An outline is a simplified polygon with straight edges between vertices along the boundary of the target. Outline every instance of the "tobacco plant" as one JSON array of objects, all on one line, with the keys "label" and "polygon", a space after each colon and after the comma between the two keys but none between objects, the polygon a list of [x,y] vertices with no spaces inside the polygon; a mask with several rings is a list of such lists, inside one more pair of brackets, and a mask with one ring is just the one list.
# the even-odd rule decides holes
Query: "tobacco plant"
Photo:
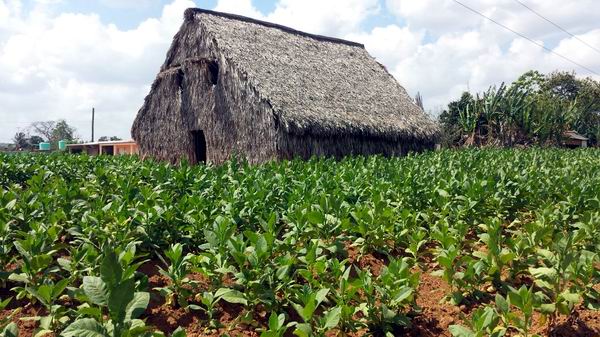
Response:
[{"label": "tobacco plant", "polygon": [[493,218],[486,221],[486,223],[479,226],[484,232],[478,235],[482,244],[483,242],[485,250],[481,251],[477,251],[473,253],[485,266],[488,275],[490,275],[492,282],[496,289],[500,289],[503,288],[501,277],[501,275],[506,265],[507,265],[515,258],[515,254],[506,247],[501,219],[497,218]]},{"label": "tobacco plant", "polygon": [[453,337],[503,337],[506,333],[506,329],[500,325],[500,317],[494,308],[487,306],[489,307],[480,308],[474,311],[469,319],[468,319],[462,315],[462,319],[466,321],[467,327],[460,325],[452,325],[448,328]]},{"label": "tobacco plant", "polygon": [[167,286],[154,289],[159,291],[162,296],[166,298],[166,304],[172,306],[178,305],[184,309],[189,305],[188,298],[193,295],[193,288],[196,285],[187,276],[191,272],[192,266],[191,260],[195,257],[191,254],[183,254],[184,246],[178,243],[173,245],[163,253],[169,261],[165,261],[160,255],[159,257],[165,265],[166,270],[159,266],[159,273],[168,278],[170,282]]},{"label": "tobacco plant", "polygon": [[269,317],[268,328],[261,332],[260,337],[283,337],[286,332],[294,323],[285,324],[286,318],[285,314],[277,314],[273,312]]},{"label": "tobacco plant", "polygon": [[[530,332],[532,328],[532,319],[534,311],[540,308],[542,304],[542,296],[544,295],[539,292],[535,292],[533,287],[523,286],[517,290],[509,286],[509,292],[506,298],[497,293],[495,300],[496,309],[506,326],[512,327],[518,330],[524,337],[536,336],[538,335],[531,335]],[[518,309],[518,312],[512,311],[512,307]]]},{"label": "tobacco plant", "polygon": [[105,251],[100,269],[100,276],[87,276],[83,278],[82,288],[88,305],[80,305],[79,312],[81,316],[67,327],[60,335],[66,337],[75,337],[84,335],[90,331],[94,332],[96,336],[117,337],[142,336],[147,334],[148,330],[143,321],[137,319],[145,310],[149,302],[149,292],[136,292],[136,281],[133,275],[133,270],[123,268],[116,254],[112,251]]},{"label": "tobacco plant", "polygon": [[240,304],[246,305],[247,303],[244,294],[234,289],[226,288],[221,288],[214,292],[210,292],[206,291],[201,294],[197,294],[194,298],[202,304],[201,306],[193,304],[188,305],[190,309],[201,310],[207,314],[209,322],[209,327],[213,329],[218,328],[221,326],[219,322],[215,317],[217,310],[217,304],[222,300],[229,303]]},{"label": "tobacco plant", "polygon": [[47,280],[41,285],[37,287],[32,287],[26,286],[25,289],[28,293],[39,301],[46,309],[47,315],[34,317],[29,319],[39,321],[39,326],[35,335],[36,336],[42,336],[48,333],[55,332],[69,321],[69,309],[56,302],[63,293],[68,285],[70,279],[64,279],[55,283],[53,281]]}]

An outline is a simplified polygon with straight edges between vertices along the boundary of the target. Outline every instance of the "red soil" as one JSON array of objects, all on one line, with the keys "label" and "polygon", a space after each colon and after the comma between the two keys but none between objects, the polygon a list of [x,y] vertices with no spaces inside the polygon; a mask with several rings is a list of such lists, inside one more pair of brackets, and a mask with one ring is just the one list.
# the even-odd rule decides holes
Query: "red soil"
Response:
[{"label": "red soil", "polygon": [[[218,305],[217,318],[223,327],[211,330],[207,328],[207,315],[200,311],[190,311],[165,305],[163,298],[152,288],[166,286],[169,280],[158,272],[157,262],[147,262],[138,270],[148,276],[151,301],[144,317],[147,323],[166,333],[170,333],[180,326],[185,328],[189,337],[210,336],[222,336],[226,334],[233,336],[258,337],[261,331],[256,329],[265,326],[270,313],[259,308],[255,312],[246,313],[240,305],[224,303]],[[417,305],[421,308],[421,312],[412,318],[412,327],[398,333],[402,335],[431,337],[436,336],[450,337],[448,327],[453,324],[462,324],[462,316],[469,316],[473,310],[484,303],[474,303],[457,307],[441,301],[450,291],[448,285],[441,279],[430,274],[431,270],[421,271],[420,284],[418,290]],[[587,337],[600,337],[600,312],[579,308],[577,317],[568,320],[562,315],[552,333],[552,337],[564,336]],[[14,315],[13,319],[19,326],[20,337],[32,337],[38,323],[20,319],[43,314],[43,310],[38,307],[15,302],[7,309],[0,312],[0,319],[6,317],[17,307],[23,307],[21,311]],[[383,267],[387,262],[384,258],[371,254],[359,255],[358,248],[346,246],[350,263],[361,268],[369,269],[375,275],[379,275]],[[534,332],[546,337],[546,325],[541,323],[539,314],[534,315]],[[209,282],[202,274],[190,274],[190,278],[199,283],[201,288],[208,288]],[[249,324],[241,323],[241,317],[247,314],[251,319]],[[362,330],[349,336],[356,337],[366,335],[367,331]],[[425,263],[426,269],[431,269],[432,263]],[[327,336],[336,336],[337,332],[331,331]],[[516,335],[515,331],[509,331],[509,335]],[[223,282],[227,284],[232,282],[227,279]]]}]

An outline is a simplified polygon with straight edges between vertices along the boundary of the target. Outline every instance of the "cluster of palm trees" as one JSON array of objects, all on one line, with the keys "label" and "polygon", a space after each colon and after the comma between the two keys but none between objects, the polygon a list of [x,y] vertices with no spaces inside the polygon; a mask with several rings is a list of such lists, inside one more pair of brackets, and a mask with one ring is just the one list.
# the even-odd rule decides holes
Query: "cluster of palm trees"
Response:
[{"label": "cluster of palm trees", "polygon": [[572,73],[555,73],[544,75],[533,71],[525,74],[509,86],[503,84],[491,87],[486,92],[474,94],[464,93],[460,100],[450,104],[448,109],[439,117],[444,130],[444,139],[447,145],[472,146],[489,146],[539,145],[560,145],[565,131],[573,130],[586,136],[594,143],[600,138],[600,88],[600,83],[590,79],[579,79]]}]

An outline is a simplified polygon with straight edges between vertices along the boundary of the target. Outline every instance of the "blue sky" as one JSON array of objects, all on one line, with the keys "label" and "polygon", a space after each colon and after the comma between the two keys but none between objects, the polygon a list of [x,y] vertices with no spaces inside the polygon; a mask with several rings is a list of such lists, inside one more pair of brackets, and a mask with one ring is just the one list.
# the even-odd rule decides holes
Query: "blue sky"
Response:
[{"label": "blue sky", "polygon": [[[333,36],[363,43],[372,56],[386,67],[411,96],[422,93],[427,112],[436,115],[465,89],[482,90],[491,85],[513,81],[522,73],[531,69],[547,72],[558,70],[576,71],[580,76],[597,76],[572,64],[470,12],[451,0],[138,0],[0,0],[0,142],[8,142],[18,130],[27,132],[27,126],[34,121],[64,119],[77,128],[82,139],[89,138],[89,114],[92,106],[97,107],[97,135],[128,137],[131,123],[149,88],[181,23],[184,9],[193,6],[224,11],[274,22],[312,33]],[[600,73],[600,53],[589,48],[537,17],[514,0],[460,0],[466,4],[557,52]],[[600,0],[520,0],[600,50],[600,28],[597,17],[600,12]]]},{"label": "blue sky", "polygon": [[[171,2],[166,0],[143,0],[135,2],[114,0],[115,1],[97,0],[74,0],[60,3],[55,10],[58,12],[69,12],[99,15],[104,23],[113,23],[123,30],[133,29],[143,21],[150,17],[160,17],[163,7]],[[197,0],[196,4],[204,8],[213,8],[217,5],[217,0]],[[29,0],[30,7],[34,4],[34,0]],[[265,4],[268,2],[260,2]]]}]

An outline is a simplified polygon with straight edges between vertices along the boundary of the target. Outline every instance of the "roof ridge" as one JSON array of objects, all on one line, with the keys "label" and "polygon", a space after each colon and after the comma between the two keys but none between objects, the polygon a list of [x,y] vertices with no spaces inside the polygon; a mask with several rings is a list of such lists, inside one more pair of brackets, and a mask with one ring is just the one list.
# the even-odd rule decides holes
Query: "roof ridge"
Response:
[{"label": "roof ridge", "polygon": [[302,36],[315,39],[316,40],[348,45],[365,49],[364,45],[360,43],[338,38],[309,33],[297,30],[290,27],[266,21],[251,18],[239,15],[198,8],[187,8],[185,12],[184,16],[187,21],[193,19],[193,15],[197,13],[203,13],[222,17],[242,21],[256,24],[272,28],[280,29],[285,32]]}]

